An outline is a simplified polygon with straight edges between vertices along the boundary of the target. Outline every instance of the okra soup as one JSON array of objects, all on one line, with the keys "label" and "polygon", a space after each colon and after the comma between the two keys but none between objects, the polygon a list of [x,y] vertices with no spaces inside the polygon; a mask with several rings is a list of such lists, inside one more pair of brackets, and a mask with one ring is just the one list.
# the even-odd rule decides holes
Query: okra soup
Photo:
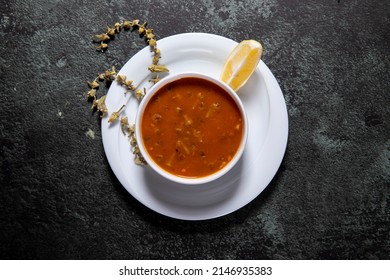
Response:
[{"label": "okra soup", "polygon": [[154,162],[160,167],[172,175],[187,178],[201,178],[216,173],[228,164],[236,154],[242,142],[244,130],[244,116],[233,97],[224,89],[210,81],[199,77],[183,77],[167,84],[160,88],[151,98],[144,109],[141,121],[141,131],[144,148]]}]

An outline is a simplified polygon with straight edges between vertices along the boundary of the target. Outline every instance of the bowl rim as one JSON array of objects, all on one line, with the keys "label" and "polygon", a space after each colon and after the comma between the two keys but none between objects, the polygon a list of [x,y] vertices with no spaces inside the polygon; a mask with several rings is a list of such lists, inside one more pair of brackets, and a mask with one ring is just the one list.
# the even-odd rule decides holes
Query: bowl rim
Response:
[{"label": "bowl rim", "polygon": [[[142,99],[137,110],[135,122],[135,136],[141,154],[149,166],[157,173],[169,180],[176,183],[187,185],[193,185],[209,183],[221,177],[230,171],[240,159],[244,151],[247,142],[249,125],[248,124],[248,120],[244,105],[241,100],[236,91],[235,91],[228,85],[219,79],[197,72],[182,72],[174,74],[170,74],[163,78],[150,88],[150,89]],[[240,145],[232,159],[221,169],[215,172],[205,176],[192,178],[192,177],[177,176],[167,171],[158,165],[150,156],[143,144],[141,125],[142,118],[142,114],[151,98],[165,85],[184,78],[197,78],[204,79],[217,85],[230,95],[238,107],[242,116],[243,122],[243,133]]]}]

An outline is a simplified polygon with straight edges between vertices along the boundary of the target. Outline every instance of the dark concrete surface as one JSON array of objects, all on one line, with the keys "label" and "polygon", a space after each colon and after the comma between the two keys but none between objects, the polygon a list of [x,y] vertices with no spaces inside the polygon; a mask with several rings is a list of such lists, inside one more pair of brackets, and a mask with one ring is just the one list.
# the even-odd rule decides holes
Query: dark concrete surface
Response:
[{"label": "dark concrete surface", "polygon": [[[258,1],[181,1],[177,0],[145,1],[117,1],[1,0],[0,23],[0,253],[0,259],[388,259],[390,251],[390,127],[389,123],[390,10],[390,1],[327,1],[264,0]],[[120,19],[146,19],[159,38],[183,32],[205,32],[217,34],[239,41],[250,38],[262,41],[265,50],[263,59],[279,82],[285,97],[289,116],[289,139],[286,154],[279,171],[265,192],[248,205],[230,215],[209,221],[189,222],[167,218],[148,209],[128,194],[115,177],[106,159],[102,145],[99,117],[90,111],[90,104],[85,101],[86,81],[113,65],[119,68],[145,44],[134,34],[123,34],[111,43],[107,53],[96,52],[91,37]]]}]

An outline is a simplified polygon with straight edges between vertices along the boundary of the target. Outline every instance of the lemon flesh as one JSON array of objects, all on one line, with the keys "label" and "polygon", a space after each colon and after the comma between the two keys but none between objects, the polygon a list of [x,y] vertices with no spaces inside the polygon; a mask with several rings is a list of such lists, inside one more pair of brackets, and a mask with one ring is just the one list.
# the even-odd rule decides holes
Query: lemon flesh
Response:
[{"label": "lemon flesh", "polygon": [[233,90],[237,91],[245,84],[256,68],[262,56],[263,50],[262,44],[254,40],[244,40],[237,45],[231,52],[225,62],[221,75],[221,80],[229,85]]}]

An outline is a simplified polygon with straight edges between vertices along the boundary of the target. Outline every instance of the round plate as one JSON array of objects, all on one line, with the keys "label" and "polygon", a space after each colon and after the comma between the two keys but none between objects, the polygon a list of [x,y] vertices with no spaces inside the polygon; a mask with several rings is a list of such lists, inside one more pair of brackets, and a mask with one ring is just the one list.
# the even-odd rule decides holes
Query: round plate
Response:
[{"label": "round plate", "polygon": [[[186,220],[203,220],[219,217],[232,212],[244,206],[258,196],[268,185],[277,171],[283,158],[287,144],[288,130],[288,120],[286,107],[282,92],[275,78],[264,62],[260,61],[259,65],[248,81],[238,92],[246,109],[249,126],[248,138],[246,149],[239,162],[231,171],[212,183],[191,186],[173,183],[163,178],[148,167],[135,165],[128,138],[122,133],[119,122],[108,124],[108,115],[102,119],[102,136],[105,152],[110,165],[117,178],[130,194],[146,206],[157,212],[170,217]],[[165,65],[170,69],[170,73],[189,72],[198,72],[219,78],[225,60],[237,42],[217,35],[201,33],[186,33],[167,37],[158,41],[158,46],[161,50],[162,56],[160,63]],[[152,85],[149,81],[152,77],[151,73],[146,68],[150,65],[153,54],[149,47],[145,47],[128,61],[119,72],[131,79],[142,88],[149,89]],[[114,81],[107,94],[106,103],[109,112],[117,111],[122,105],[126,104],[125,111],[130,123],[134,123],[137,109],[139,103],[131,93],[125,94],[125,89]]]}]

